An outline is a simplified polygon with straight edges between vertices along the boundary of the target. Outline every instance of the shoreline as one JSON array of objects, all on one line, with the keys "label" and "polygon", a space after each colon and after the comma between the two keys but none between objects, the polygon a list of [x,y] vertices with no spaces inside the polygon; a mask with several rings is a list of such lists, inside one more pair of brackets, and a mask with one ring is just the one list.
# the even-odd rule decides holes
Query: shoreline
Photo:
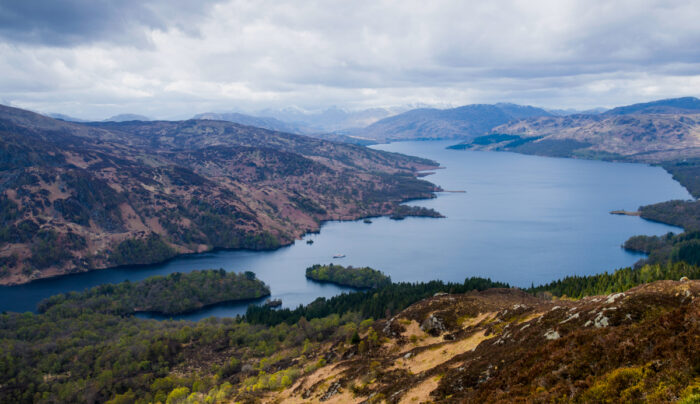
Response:
[{"label": "shoreline", "polygon": [[[178,253],[164,260],[145,264],[131,264],[101,267],[84,270],[76,272],[67,272],[29,279],[25,281],[19,282],[12,281],[8,282],[0,278],[0,288],[7,287],[13,287],[46,281],[59,278],[82,275],[88,273],[106,270],[123,269],[135,269],[164,264],[177,259],[195,257],[201,254],[213,253],[220,251],[249,251],[253,252],[274,251],[294,245],[296,241],[301,240],[309,234],[319,234],[324,224],[332,222],[342,222],[384,217],[390,218],[394,213],[388,213],[382,214],[372,214],[333,218],[319,222],[317,227],[296,235],[289,241],[273,248],[263,248],[259,249],[214,247],[204,250]],[[396,206],[415,201],[429,200],[437,197],[437,193],[444,192],[440,186],[433,184],[435,187],[431,192],[431,196],[423,198],[405,198],[396,203]],[[435,218],[428,215],[427,218]]]}]

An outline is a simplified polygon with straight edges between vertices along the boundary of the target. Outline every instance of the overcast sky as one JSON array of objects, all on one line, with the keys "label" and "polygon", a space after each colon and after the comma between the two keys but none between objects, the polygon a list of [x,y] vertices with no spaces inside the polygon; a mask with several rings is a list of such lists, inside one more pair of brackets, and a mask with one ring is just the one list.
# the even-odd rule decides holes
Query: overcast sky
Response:
[{"label": "overcast sky", "polygon": [[198,112],[293,107],[320,109],[332,106],[351,109],[421,104],[454,106],[473,103],[511,102],[557,108],[584,108],[619,105],[685,95],[700,96],[700,2],[696,0],[470,1],[409,0],[391,1],[316,1],[54,0],[0,0],[0,103],[46,112],[58,112],[83,118],[100,119],[119,113],[132,112],[165,119],[189,117]]}]

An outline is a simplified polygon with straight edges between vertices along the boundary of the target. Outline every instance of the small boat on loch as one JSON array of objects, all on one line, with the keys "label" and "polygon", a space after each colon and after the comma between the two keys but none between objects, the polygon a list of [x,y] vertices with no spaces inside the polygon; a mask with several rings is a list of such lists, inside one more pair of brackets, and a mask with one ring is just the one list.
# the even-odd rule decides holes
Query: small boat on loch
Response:
[{"label": "small boat on loch", "polygon": [[335,259],[339,258],[343,258],[347,255],[343,254],[336,254],[332,257]]}]

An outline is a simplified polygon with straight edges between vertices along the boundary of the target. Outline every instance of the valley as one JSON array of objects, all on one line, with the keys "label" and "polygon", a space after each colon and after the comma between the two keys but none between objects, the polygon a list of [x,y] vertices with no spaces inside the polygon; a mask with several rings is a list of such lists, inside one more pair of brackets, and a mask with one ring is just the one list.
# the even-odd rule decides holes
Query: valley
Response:
[{"label": "valley", "polygon": [[[499,153],[498,143],[537,144],[547,137],[498,134],[476,136],[466,152],[445,147],[454,141],[404,142],[366,148],[210,120],[174,122],[132,121],[73,124],[43,119],[12,109],[3,123],[6,135],[3,208],[6,274],[13,283],[53,275],[119,266],[65,277],[65,295],[49,286],[35,313],[0,315],[1,354],[14,359],[1,369],[0,395],[19,401],[192,402],[418,402],[556,400],[585,402],[693,399],[700,394],[696,371],[698,269],[695,204],[664,200],[688,198],[690,194],[658,167]],[[552,140],[531,153],[565,157],[592,157],[566,153],[585,144],[579,139]],[[2,289],[2,300],[32,300],[26,292],[54,281],[46,279]],[[361,266],[307,265],[306,276],[320,283],[299,294],[305,281],[301,264],[325,262],[331,257],[346,264],[368,264],[386,274]],[[641,259],[629,250],[649,254],[633,266],[600,274],[612,264],[630,265]],[[268,296],[283,307],[248,304]],[[686,165],[679,165],[675,177],[692,178]],[[369,291],[343,290],[342,285],[375,288]],[[610,215],[610,211],[628,213],[641,204],[638,215]],[[228,269],[200,271],[205,262]],[[651,234],[630,239],[622,250],[618,243],[635,234]],[[104,249],[84,257],[101,240]],[[676,228],[661,223],[683,227],[688,232],[674,235]],[[93,285],[76,280],[93,276]],[[351,220],[374,216],[371,222]]]}]

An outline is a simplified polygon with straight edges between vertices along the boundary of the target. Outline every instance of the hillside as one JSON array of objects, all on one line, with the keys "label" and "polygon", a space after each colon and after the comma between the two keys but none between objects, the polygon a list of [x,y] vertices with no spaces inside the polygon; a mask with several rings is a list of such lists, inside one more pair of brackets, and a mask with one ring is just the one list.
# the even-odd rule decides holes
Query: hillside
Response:
[{"label": "hillside", "polygon": [[359,136],[381,142],[400,140],[435,139],[469,139],[483,134],[495,127],[514,120],[518,120],[535,116],[552,116],[548,112],[542,109],[529,106],[523,106],[512,104],[499,103],[494,105],[482,104],[468,105],[451,109],[440,109],[426,108],[410,110],[401,114],[380,120],[355,133]]},{"label": "hillside", "polygon": [[10,107],[0,107],[0,284],[20,283],[44,277],[120,265],[153,263],[181,254],[220,248],[268,249],[291,243],[307,231],[318,231],[321,221],[353,219],[365,216],[393,214],[400,202],[408,199],[433,197],[434,185],[415,177],[415,170],[437,166],[432,161],[220,121],[194,120],[175,122],[109,122],[82,124],[65,122]]},{"label": "hillside", "polygon": [[[693,98],[682,98],[616,108],[602,114],[541,117],[529,118],[495,127],[476,142],[472,140],[460,144],[458,148],[511,151],[529,154],[569,157],[595,158],[647,162],[660,162],[700,155],[700,100]],[[494,135],[510,135],[516,137],[508,138],[498,138]]]},{"label": "hillside", "polygon": [[388,320],[378,322],[361,340],[358,347],[348,349],[340,343],[330,347],[328,364],[281,392],[266,397],[292,402],[362,402],[368,399],[398,403],[425,402],[590,402],[667,402],[692,393],[684,386],[698,384],[700,333],[700,282],[659,281],[613,295],[588,297],[577,301],[562,300],[552,301],[543,300],[514,289],[493,289],[461,295],[441,295],[417,303]]},{"label": "hillside", "polygon": [[259,299],[270,295],[270,288],[261,281],[251,272],[241,273],[227,272],[223,269],[197,270],[187,273],[172,273],[166,276],[154,276],[138,282],[124,282],[117,284],[105,284],[79,292],[55,295],[40,302],[37,308],[39,313],[45,313],[55,306],[62,305],[73,307],[90,307],[95,310],[114,315],[129,315],[140,312],[156,313],[170,315],[195,311],[204,307],[222,303]]},{"label": "hillside", "polygon": [[[700,280],[658,281],[636,287],[624,269],[621,277],[617,271],[611,277],[628,283],[615,286],[598,277],[565,280],[544,286],[538,296],[484,279],[470,278],[463,284],[446,284],[437,281],[421,284],[392,284],[373,291],[344,294],[294,309],[250,308],[243,319],[211,319],[195,322],[142,319],[120,314],[132,299],[146,305],[160,302],[163,296],[138,294],[123,299],[133,287],[127,283],[101,286],[85,293],[49,298],[40,314],[0,313],[0,352],[4,365],[0,370],[0,395],[13,402],[107,402],[112,403],[185,402],[292,402],[386,402],[391,403],[458,402],[668,402],[680,399],[689,404],[700,398],[700,364],[696,353],[700,350]],[[550,298],[559,285],[597,286],[620,292],[574,300]],[[698,268],[680,264],[670,268],[650,267],[641,278],[656,272],[662,277],[686,271],[696,278]],[[179,294],[190,295],[185,275],[164,278]]]}]

